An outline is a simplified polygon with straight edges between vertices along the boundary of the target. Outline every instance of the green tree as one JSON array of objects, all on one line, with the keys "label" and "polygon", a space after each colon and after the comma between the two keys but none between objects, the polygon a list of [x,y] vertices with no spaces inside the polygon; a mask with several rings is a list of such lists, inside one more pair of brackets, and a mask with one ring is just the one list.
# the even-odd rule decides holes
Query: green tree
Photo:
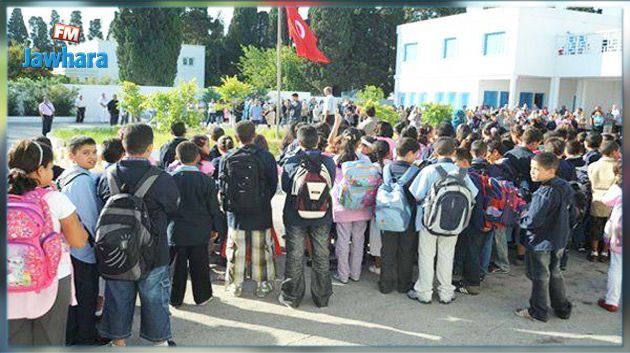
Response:
[{"label": "green tree", "polygon": [[51,51],[52,45],[46,24],[42,17],[38,16],[36,17],[34,16],[29,19],[29,25],[31,29],[30,35],[32,44],[34,48],[37,48],[39,52]]},{"label": "green tree", "polygon": [[226,60],[222,60],[224,65],[222,72],[230,76],[238,74],[238,69],[237,67],[238,61],[242,54],[242,46],[246,46],[256,44],[256,39],[255,30],[257,22],[257,9],[254,7],[237,7],[234,10],[232,19],[228,28],[228,32],[225,41],[225,46],[224,51]]},{"label": "green tree", "polygon": [[89,22],[89,32],[86,39],[91,40],[92,40],[96,38],[103,40],[103,36],[101,26],[101,20],[99,19],[94,19]]},{"label": "green tree", "polygon": [[[266,42],[267,42],[267,47],[276,47],[277,37],[277,29],[278,7],[272,7],[269,13],[269,23]],[[286,45],[290,43],[290,39],[288,31],[286,7],[280,7],[282,16],[282,24],[281,22],[282,31],[281,35],[282,41],[281,45]]]},{"label": "green tree", "polygon": [[240,81],[236,76],[226,77],[221,78],[221,85],[215,88],[216,92],[218,92],[222,100],[224,100],[229,108],[232,108],[246,99],[251,93],[254,89],[250,84]]},{"label": "green tree", "polygon": [[187,109],[189,104],[197,105],[197,84],[193,81],[180,83],[177,87],[173,88],[166,92],[159,92],[153,93],[141,108],[153,108],[156,112],[156,119],[158,123],[158,129],[164,131],[168,130],[171,125],[176,122],[183,122],[190,127],[198,127],[201,121],[201,114],[195,109],[191,110]]},{"label": "green tree", "polygon": [[115,28],[119,21],[119,13],[120,12],[116,11],[114,13],[114,18],[110,23],[108,30],[107,37],[106,35],[106,40],[115,40],[115,36],[114,33],[116,30]]},{"label": "green tree", "polygon": [[10,45],[14,44],[18,44],[29,45],[28,34],[27,30],[22,13],[20,8],[14,8],[11,14],[8,24],[7,33],[7,37]]},{"label": "green tree", "polygon": [[121,8],[115,23],[113,34],[118,44],[117,51],[119,70],[119,77],[121,81],[130,81],[140,85],[167,86],[173,85],[177,72],[177,61],[181,49],[182,39],[181,8],[164,8]]},{"label": "green tree", "polygon": [[120,105],[123,109],[129,113],[131,117],[131,121],[140,121],[140,116],[144,108],[147,97],[141,94],[140,91],[139,86],[132,82],[126,81],[122,82],[121,92],[119,93],[120,101]]},{"label": "green tree", "polygon": [[453,114],[453,110],[450,104],[430,103],[423,103],[422,106],[422,116],[421,118],[422,122],[427,123],[433,127],[437,127],[441,122],[446,121],[450,121]]},{"label": "green tree", "polygon": [[395,110],[392,106],[380,104],[385,97],[383,90],[376,86],[367,86],[356,93],[356,105],[364,112],[369,108],[373,107],[376,112],[376,117],[381,120],[389,123],[394,126],[398,122],[399,117]]},{"label": "green tree", "polygon": [[405,8],[405,23],[420,21],[459,14],[466,12],[466,8],[449,7],[445,8],[438,8],[425,7],[421,8]]},{"label": "green tree", "polygon": [[197,45],[205,45],[208,39],[210,32],[211,20],[208,14],[207,8],[187,8],[182,14],[182,33],[183,43]]},{"label": "green tree", "polygon": [[[60,16],[56,10],[52,10],[51,13],[51,19],[49,24],[50,26],[49,31],[49,35],[52,37],[54,29],[54,25],[57,24],[63,23]],[[63,46],[65,45],[65,41],[55,40],[51,40],[52,44],[52,48],[56,51],[60,51]]]},{"label": "green tree", "polygon": [[[44,67],[43,68],[23,67],[22,63],[24,62],[24,52],[25,46],[20,44],[19,44],[9,46],[8,57],[8,76],[9,80],[14,80],[21,78],[39,79],[52,76],[51,70]],[[33,47],[32,51],[37,51]]]},{"label": "green tree", "polygon": [[[79,38],[79,43],[83,43],[85,40],[84,31],[83,27],[81,11],[76,10],[71,13],[70,18],[69,25],[76,26],[81,28]],[[76,43],[70,43],[73,44],[78,44]]]},{"label": "green tree", "polygon": [[206,43],[205,52],[206,50],[205,65],[205,87],[209,86],[218,85],[223,72],[223,62],[225,59],[224,54],[224,28],[223,21],[220,16],[210,21],[210,34]]},{"label": "green tree", "polygon": [[[276,48],[259,48],[252,46],[242,48],[244,53],[241,57],[238,64],[241,74],[246,82],[253,86],[257,90],[266,91],[273,89],[277,86]],[[298,56],[293,48],[289,46],[283,46],[281,50],[281,58],[282,90],[305,91],[310,91],[314,89],[305,78],[306,60]]]},{"label": "green tree", "polygon": [[255,33],[255,40],[254,45],[261,48],[268,47],[272,47],[268,41],[267,34],[268,36],[269,26],[274,25],[276,23],[271,24],[269,20],[269,13],[265,11],[261,11],[257,13],[257,21],[254,29]]}]

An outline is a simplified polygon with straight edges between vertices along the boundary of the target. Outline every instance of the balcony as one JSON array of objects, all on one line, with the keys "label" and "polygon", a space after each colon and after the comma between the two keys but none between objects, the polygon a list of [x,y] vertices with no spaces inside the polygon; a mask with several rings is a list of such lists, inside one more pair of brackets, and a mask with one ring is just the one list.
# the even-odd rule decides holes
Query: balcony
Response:
[{"label": "balcony", "polygon": [[609,31],[607,32],[602,32],[586,34],[570,34],[559,36],[557,36],[557,56],[563,56],[586,55],[592,54],[615,52],[621,52],[622,43],[621,38],[621,31]]},{"label": "balcony", "polygon": [[556,75],[560,77],[620,77],[622,65],[622,45],[621,30],[581,34],[574,34],[570,33],[556,37]]}]

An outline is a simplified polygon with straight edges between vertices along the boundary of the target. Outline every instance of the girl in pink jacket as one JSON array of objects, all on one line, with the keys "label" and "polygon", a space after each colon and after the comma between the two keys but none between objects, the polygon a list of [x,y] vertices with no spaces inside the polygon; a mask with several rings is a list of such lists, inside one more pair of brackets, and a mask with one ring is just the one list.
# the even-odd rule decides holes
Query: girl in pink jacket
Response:
[{"label": "girl in pink jacket", "polygon": [[607,291],[606,297],[598,300],[599,306],[611,312],[617,312],[621,293],[622,277],[622,195],[623,192],[621,187],[622,179],[622,170],[620,162],[614,166],[615,182],[603,197],[602,202],[607,206],[612,208],[612,212],[605,226],[604,240],[609,244],[610,250],[610,266],[609,264]]}]

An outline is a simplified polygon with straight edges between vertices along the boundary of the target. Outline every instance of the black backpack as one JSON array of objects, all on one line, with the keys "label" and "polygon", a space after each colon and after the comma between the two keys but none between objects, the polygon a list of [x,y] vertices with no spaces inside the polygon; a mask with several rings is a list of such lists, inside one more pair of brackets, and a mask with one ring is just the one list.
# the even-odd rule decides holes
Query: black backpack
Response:
[{"label": "black backpack", "polygon": [[225,162],[222,174],[220,177],[222,181],[222,187],[221,191],[224,211],[242,214],[255,214],[259,213],[267,196],[266,192],[264,172],[264,166],[257,154],[256,149],[250,146],[246,146],[227,156]]},{"label": "black backpack", "polygon": [[145,277],[154,268],[157,252],[157,238],[151,234],[151,224],[146,205],[143,198],[157,179],[161,171],[155,167],[151,166],[138,182],[132,191],[126,183],[121,185],[117,173],[118,167],[108,169],[106,175],[110,191],[110,195],[100,215],[96,228],[96,243],[95,250],[99,271],[102,277],[106,279],[126,281],[136,281]]},{"label": "black backpack", "polygon": [[176,149],[179,144],[186,141],[186,139],[178,137],[173,140],[168,143],[169,144],[164,145],[160,151],[160,167],[165,170],[176,158]]}]

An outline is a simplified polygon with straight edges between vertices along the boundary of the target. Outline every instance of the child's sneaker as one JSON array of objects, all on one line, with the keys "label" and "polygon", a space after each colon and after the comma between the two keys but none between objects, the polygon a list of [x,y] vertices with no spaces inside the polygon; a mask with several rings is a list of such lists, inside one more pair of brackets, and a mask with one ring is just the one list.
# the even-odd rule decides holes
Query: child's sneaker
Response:
[{"label": "child's sneaker", "polygon": [[599,258],[599,262],[606,263],[609,261],[608,253],[604,252],[601,252]]},{"label": "child's sneaker", "polygon": [[598,252],[596,251],[590,251],[592,252],[588,255],[587,259],[592,262],[596,261],[598,258]]},{"label": "child's sneaker", "polygon": [[272,286],[269,282],[265,281],[264,281],[259,284],[258,285],[255,294],[257,297],[262,298],[266,297],[267,295],[273,291],[273,287]]},{"label": "child's sneaker", "polygon": [[345,280],[345,281],[341,279],[337,273],[334,273],[332,277],[333,277],[334,280],[340,283],[346,285],[344,284],[348,284],[348,280]]},{"label": "child's sneaker", "polygon": [[377,265],[370,265],[368,268],[369,271],[375,274],[380,275],[381,271],[381,268],[376,266]]}]

